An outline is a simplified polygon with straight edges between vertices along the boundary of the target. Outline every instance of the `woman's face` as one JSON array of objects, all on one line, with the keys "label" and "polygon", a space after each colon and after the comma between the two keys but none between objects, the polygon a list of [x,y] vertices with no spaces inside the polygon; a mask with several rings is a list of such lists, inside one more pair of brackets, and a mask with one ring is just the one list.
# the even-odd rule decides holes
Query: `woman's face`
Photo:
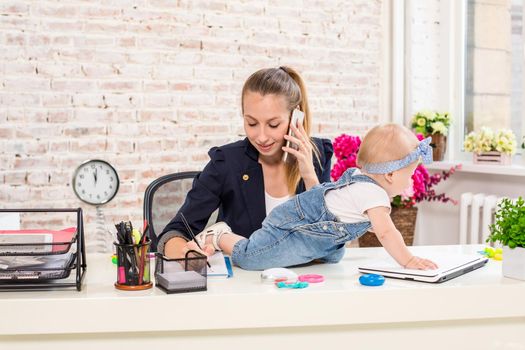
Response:
[{"label": "woman's face", "polygon": [[264,96],[258,93],[249,91],[245,93],[243,110],[244,128],[247,136],[252,145],[258,150],[261,156],[266,157],[281,157],[283,152],[281,147],[284,146],[284,136],[288,130],[290,112],[287,108],[287,104],[285,98],[279,95],[269,94]]}]

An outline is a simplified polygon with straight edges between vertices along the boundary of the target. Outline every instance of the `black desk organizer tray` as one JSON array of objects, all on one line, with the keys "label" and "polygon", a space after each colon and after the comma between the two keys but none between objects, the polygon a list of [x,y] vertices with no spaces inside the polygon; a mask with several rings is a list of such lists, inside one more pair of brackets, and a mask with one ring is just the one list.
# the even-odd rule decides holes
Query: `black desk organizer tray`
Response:
[{"label": "black desk organizer tray", "polygon": [[[86,268],[86,263],[82,212],[82,208],[76,209],[0,209],[0,212],[27,213],[60,213],[72,213],[76,214],[76,227],[59,230],[38,229],[18,230],[0,230],[0,291],[13,290],[48,289],[74,287],[80,292]],[[75,281],[58,281],[68,278],[73,270],[75,270]]]},{"label": "black desk organizer tray", "polygon": [[207,257],[204,255],[190,249],[186,254],[185,258],[175,259],[170,259],[159,253],[156,253],[155,276],[155,286],[169,294],[176,293],[203,291],[207,291]]}]

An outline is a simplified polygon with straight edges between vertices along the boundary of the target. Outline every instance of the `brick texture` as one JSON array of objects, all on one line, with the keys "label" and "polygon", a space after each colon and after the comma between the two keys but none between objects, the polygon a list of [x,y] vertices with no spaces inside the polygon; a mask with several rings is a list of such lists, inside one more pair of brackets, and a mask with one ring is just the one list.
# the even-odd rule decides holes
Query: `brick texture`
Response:
[{"label": "brick texture", "polygon": [[360,134],[378,121],[382,32],[382,2],[365,0],[335,2],[311,0],[277,1],[204,0],[190,1],[153,0],[145,1],[97,1],[5,0],[0,3],[0,198],[2,207],[83,207],[88,247],[100,249],[99,239],[113,240],[110,235],[104,235],[97,223],[97,209],[78,201],[71,188],[74,170],[83,161],[93,158],[104,159],[115,166],[121,177],[121,187],[114,200],[102,207],[107,228],[117,221],[130,219],[138,225],[142,219],[142,201],[145,187],[155,178],[171,172],[200,169],[206,163],[208,147],[239,139],[243,134],[240,113],[240,90],[245,79],[254,71],[263,67],[290,65],[301,71],[307,84],[314,117],[314,134],[332,138],[343,132]]}]

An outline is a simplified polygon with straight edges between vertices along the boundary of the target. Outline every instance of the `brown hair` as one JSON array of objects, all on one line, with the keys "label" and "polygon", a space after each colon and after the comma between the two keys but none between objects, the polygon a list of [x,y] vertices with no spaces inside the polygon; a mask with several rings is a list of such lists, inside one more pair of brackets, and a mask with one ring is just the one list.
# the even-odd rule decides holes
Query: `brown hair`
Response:
[{"label": "brown hair", "polygon": [[376,126],[368,131],[363,140],[359,148],[357,160],[357,164],[361,167],[367,164],[397,160],[403,158],[415,149],[419,142],[414,133],[407,128],[398,124],[390,123]]},{"label": "brown hair", "polygon": [[[241,98],[242,109],[244,109],[244,99],[245,95],[248,91],[258,93],[264,96],[270,94],[278,95],[284,97],[287,103],[287,107],[290,112],[290,119],[293,110],[298,107],[304,114],[303,126],[308,136],[310,137],[312,124],[310,111],[307,98],[306,88],[303,80],[297,71],[289,67],[283,66],[276,68],[268,68],[262,69],[252,74],[246,81],[243,87]],[[286,179],[289,194],[295,194],[296,188],[301,178],[296,157],[289,157],[289,161],[285,162]],[[312,146],[315,156],[319,160],[319,151],[316,146],[310,138],[310,142]]]}]

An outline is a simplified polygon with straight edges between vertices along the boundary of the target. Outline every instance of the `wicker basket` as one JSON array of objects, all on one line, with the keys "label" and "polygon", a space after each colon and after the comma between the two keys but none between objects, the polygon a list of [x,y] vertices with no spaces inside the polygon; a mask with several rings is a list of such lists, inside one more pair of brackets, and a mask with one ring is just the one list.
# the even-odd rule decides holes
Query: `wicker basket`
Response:
[{"label": "wicker basket", "polygon": [[[413,243],[415,229],[415,225],[417,216],[417,207],[407,208],[399,208],[393,207],[391,213],[391,217],[396,227],[401,233],[406,245],[411,246]],[[363,236],[359,237],[359,247],[380,247],[381,245],[375,234],[371,232],[366,232]]]}]

